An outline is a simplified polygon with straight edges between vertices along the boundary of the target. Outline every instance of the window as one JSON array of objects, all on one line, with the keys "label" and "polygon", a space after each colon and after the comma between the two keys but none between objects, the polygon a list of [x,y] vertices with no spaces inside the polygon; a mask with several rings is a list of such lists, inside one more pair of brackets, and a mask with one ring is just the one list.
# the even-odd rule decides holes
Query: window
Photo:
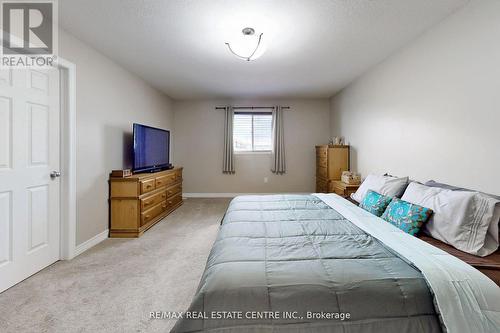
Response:
[{"label": "window", "polygon": [[234,152],[268,152],[272,150],[272,113],[254,112],[238,112],[234,114],[233,136]]}]

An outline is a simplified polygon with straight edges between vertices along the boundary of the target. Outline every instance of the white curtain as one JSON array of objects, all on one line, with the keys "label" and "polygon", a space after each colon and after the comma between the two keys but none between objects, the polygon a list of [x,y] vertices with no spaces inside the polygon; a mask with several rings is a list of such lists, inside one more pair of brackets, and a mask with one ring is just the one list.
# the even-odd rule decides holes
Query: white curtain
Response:
[{"label": "white curtain", "polygon": [[284,112],[281,106],[274,106],[272,114],[273,118],[272,125],[273,123],[272,129],[273,149],[272,164],[271,171],[276,174],[285,174],[286,172],[285,156],[284,133],[283,116]]},{"label": "white curtain", "polygon": [[231,106],[225,107],[224,130],[224,139],[223,162],[223,166],[222,171],[226,174],[234,174],[235,172],[234,166],[233,151],[233,125],[234,111]]}]

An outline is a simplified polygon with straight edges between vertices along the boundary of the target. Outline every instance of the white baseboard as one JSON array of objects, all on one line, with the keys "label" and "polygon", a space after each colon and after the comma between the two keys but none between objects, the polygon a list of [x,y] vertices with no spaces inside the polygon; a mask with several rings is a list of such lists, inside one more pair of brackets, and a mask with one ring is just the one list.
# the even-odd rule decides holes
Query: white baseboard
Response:
[{"label": "white baseboard", "polygon": [[299,192],[288,192],[284,193],[183,193],[183,197],[188,198],[233,198],[237,196],[244,195],[263,195],[284,194],[309,194],[311,193]]},{"label": "white baseboard", "polygon": [[93,247],[108,238],[109,232],[108,228],[106,230],[100,233],[88,240],[77,246],[75,250],[75,257],[79,255]]}]

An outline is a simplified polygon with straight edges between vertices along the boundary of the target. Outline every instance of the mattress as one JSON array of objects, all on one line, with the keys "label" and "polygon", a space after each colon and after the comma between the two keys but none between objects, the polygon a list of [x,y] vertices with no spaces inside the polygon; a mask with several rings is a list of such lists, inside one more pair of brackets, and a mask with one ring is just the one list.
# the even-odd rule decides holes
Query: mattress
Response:
[{"label": "mattress", "polygon": [[234,199],[230,204],[211,252],[197,291],[188,310],[176,324],[171,332],[441,332],[441,324],[433,302],[433,296],[421,272],[377,239],[361,229],[316,196],[310,195],[272,195],[268,196],[241,196]]}]

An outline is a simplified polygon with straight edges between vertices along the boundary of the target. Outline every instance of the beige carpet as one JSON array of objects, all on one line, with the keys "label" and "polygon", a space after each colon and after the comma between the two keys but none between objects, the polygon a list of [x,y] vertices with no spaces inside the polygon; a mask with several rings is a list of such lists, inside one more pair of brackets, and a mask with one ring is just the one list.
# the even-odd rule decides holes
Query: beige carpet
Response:
[{"label": "beige carpet", "polygon": [[156,332],[168,332],[175,322],[167,320],[153,320],[149,318],[149,311],[181,311],[186,310],[196,289],[229,199],[188,199],[181,207],[138,239],[109,239],[72,260],[58,262],[0,294],[0,332]]}]

